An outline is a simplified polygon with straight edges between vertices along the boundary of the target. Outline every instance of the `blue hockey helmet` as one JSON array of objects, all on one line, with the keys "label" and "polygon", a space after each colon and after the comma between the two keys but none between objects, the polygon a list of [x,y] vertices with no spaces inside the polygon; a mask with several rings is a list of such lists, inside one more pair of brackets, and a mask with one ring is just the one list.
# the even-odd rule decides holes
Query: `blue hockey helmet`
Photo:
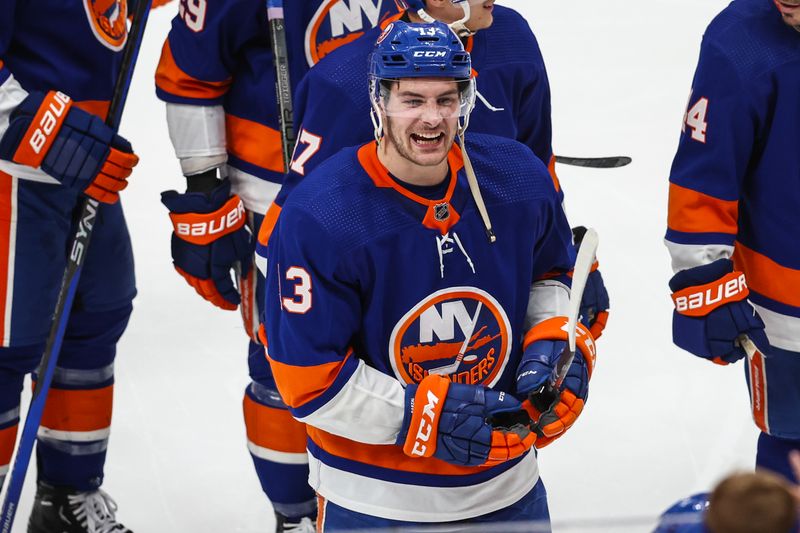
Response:
[{"label": "blue hockey helmet", "polygon": [[[443,118],[459,117],[462,129],[466,129],[469,115],[474,106],[476,92],[470,56],[461,41],[446,24],[435,21],[431,23],[409,23],[397,21],[390,24],[379,37],[369,61],[369,86],[371,106],[371,114],[375,128],[375,135],[378,140],[383,134],[382,116],[416,116],[434,107]],[[455,81],[458,93],[451,98],[434,98],[432,102],[424,102],[419,98],[404,102],[391,98],[391,89],[397,81],[409,78],[433,78],[432,83],[441,83],[440,79]]]},{"label": "blue hockey helmet", "polygon": [[445,77],[463,80],[470,79],[472,75],[471,60],[462,43],[446,24],[436,21],[432,23],[406,23],[402,21],[397,21],[390,24],[377,39],[375,48],[370,58],[370,77],[386,79],[392,79],[412,77]]}]

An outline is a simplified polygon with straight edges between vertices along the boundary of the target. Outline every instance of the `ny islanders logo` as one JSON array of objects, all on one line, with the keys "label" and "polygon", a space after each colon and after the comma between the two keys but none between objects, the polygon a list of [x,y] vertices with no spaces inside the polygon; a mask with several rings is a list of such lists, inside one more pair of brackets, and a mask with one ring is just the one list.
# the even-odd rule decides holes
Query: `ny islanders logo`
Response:
[{"label": "ny islanders logo", "polygon": [[511,328],[505,311],[491,295],[475,287],[454,287],[441,290],[430,295],[416,305],[397,322],[391,335],[389,348],[390,362],[397,378],[406,383],[418,383],[429,374],[440,374],[455,382],[491,386],[497,382],[507,364],[510,351]]},{"label": "ny islanders logo", "polygon": [[383,4],[393,0],[324,0],[321,4],[306,29],[305,42],[305,49],[308,65],[313,66],[326,55],[337,48],[354,40],[359,37],[366,31],[380,23]]},{"label": "ny islanders logo", "polygon": [[122,49],[127,39],[127,19],[128,13],[127,0],[83,0],[84,6],[92,31],[99,42],[111,50],[118,51]]}]

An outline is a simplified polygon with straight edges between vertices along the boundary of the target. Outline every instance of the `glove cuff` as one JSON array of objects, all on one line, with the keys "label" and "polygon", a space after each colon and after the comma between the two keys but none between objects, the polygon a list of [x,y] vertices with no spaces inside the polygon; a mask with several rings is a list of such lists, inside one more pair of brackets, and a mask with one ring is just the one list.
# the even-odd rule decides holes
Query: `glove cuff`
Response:
[{"label": "glove cuff", "polygon": [[[543,321],[531,328],[525,336],[523,342],[523,350],[527,349],[530,345],[537,341],[546,340],[554,341],[552,340],[568,341],[568,335],[567,328],[568,318],[564,316],[557,316]],[[581,323],[577,321],[576,328],[576,349],[581,353],[587,364],[588,377],[591,378],[596,359],[596,345],[592,333]]]},{"label": "glove cuff", "polygon": [[719,307],[734,302],[746,299],[749,294],[749,290],[746,284],[744,272],[733,271],[709,283],[687,287],[672,294],[676,312],[682,315],[694,317],[701,317],[706,316]]},{"label": "glove cuff", "polygon": [[436,450],[439,421],[447,395],[450,383],[448,379],[439,375],[431,374],[422,380],[415,390],[407,391],[408,396],[413,393],[410,404],[406,408],[406,416],[409,420],[403,445],[403,450],[406,455],[416,458],[429,457],[433,456]]},{"label": "glove cuff", "polygon": [[69,96],[57,91],[51,91],[44,95],[34,93],[28,96],[29,99],[42,98],[38,108],[12,157],[13,162],[35,168],[40,167],[42,162],[56,138],[69,112],[73,102]]},{"label": "glove cuff", "polygon": [[170,218],[173,223],[175,235],[186,242],[198,245],[207,245],[225,235],[235,232],[244,226],[246,217],[243,201],[236,195],[232,195],[219,209],[209,213],[170,213]]}]

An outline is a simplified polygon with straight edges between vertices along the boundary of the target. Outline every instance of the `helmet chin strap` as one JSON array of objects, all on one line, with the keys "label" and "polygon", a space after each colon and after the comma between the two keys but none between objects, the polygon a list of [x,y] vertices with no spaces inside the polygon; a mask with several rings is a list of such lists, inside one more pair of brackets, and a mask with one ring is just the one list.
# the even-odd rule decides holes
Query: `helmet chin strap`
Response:
[{"label": "helmet chin strap", "polygon": [[[469,1],[464,1],[460,3],[462,10],[464,13],[464,17],[447,25],[461,38],[469,37],[475,33],[466,26],[466,23],[470,17],[471,13],[471,10]],[[432,23],[436,20],[428,14],[424,9],[419,9],[417,14],[422,20],[428,23]]]}]

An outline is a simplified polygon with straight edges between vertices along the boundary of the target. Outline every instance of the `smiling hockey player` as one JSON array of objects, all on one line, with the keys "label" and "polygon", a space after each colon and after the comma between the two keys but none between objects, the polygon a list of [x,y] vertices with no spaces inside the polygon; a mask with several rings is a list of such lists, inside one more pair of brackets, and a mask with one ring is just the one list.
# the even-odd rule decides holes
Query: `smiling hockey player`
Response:
[{"label": "smiling hockey player", "polygon": [[[574,262],[572,235],[547,169],[529,149],[516,141],[480,134],[463,137],[476,94],[470,57],[457,37],[444,23],[411,24],[392,22],[378,38],[370,62],[369,92],[377,141],[343,150],[315,169],[289,196],[269,242],[264,340],[278,388],[294,416],[308,425],[311,484],[321,498],[319,525],[324,532],[451,522],[549,521],[546,494],[539,476],[530,419],[514,395],[532,372],[546,372],[563,346],[568,273]],[[591,333],[581,326],[578,351],[567,384],[584,400],[595,358]]]}]

